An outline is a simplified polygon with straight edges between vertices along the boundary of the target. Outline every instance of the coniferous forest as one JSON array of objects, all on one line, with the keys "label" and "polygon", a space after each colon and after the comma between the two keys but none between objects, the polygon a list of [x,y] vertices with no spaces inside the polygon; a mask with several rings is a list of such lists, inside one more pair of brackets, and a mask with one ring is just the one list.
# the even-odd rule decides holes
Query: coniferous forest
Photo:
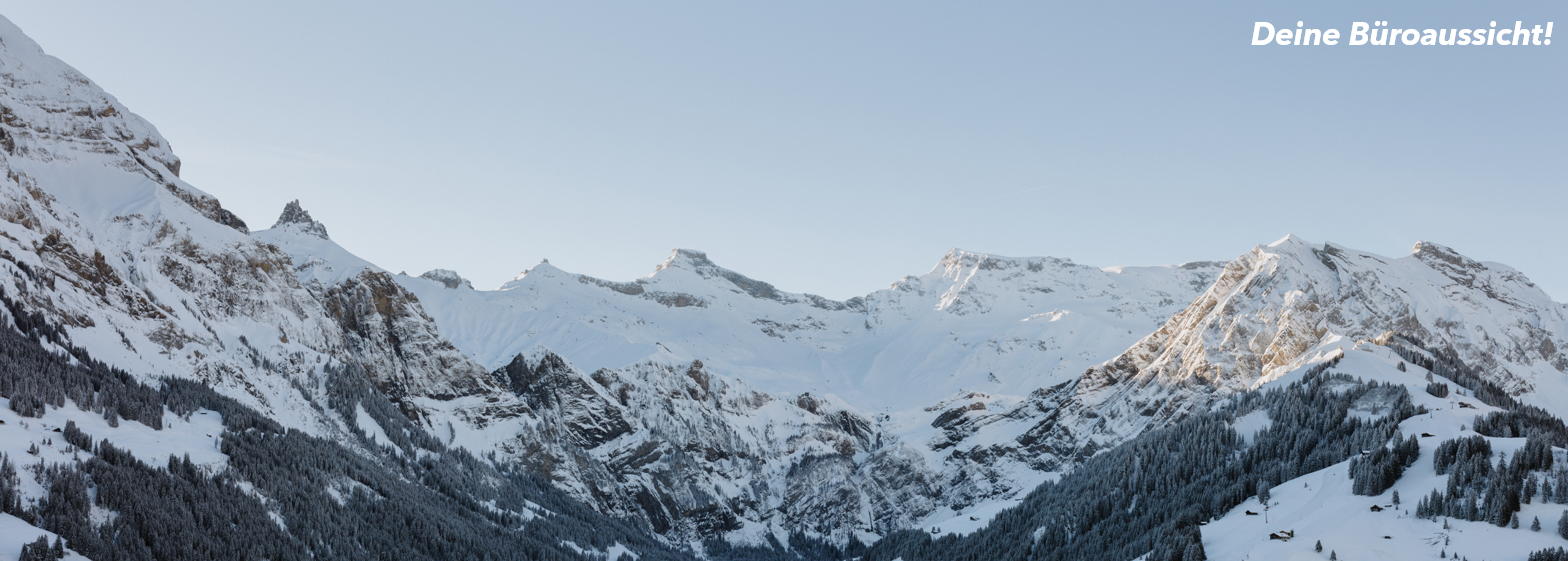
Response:
[{"label": "coniferous forest", "polygon": [[[1134,559],[1152,551],[1152,560],[1191,561],[1206,559],[1201,540],[1201,524],[1256,496],[1260,490],[1343,461],[1363,450],[1380,450],[1392,442],[1401,444],[1381,458],[1360,463],[1369,468],[1353,472],[1370,487],[1386,486],[1387,473],[1409,457],[1408,440],[1399,437],[1398,422],[1423,411],[1411,405],[1405,390],[1329,372],[1333,364],[1324,364],[1286,388],[1241,395],[1216,410],[1189,418],[1169,428],[1148,433],[1092,458],[1058,482],[1042,485],[1018,507],[998,515],[988,527],[968,536],[933,539],[923,531],[909,531],[891,535],[870,547],[866,560],[1077,560]],[[1267,411],[1274,422],[1249,445],[1230,425],[1236,417],[1258,410]],[[1368,395],[1389,398],[1392,414],[1369,422],[1349,414],[1352,405]]]},{"label": "coniferous forest", "polygon": [[[111,419],[130,419],[159,428],[164,407],[182,417],[203,409],[218,412],[223,418],[222,451],[230,457],[226,471],[205,474],[185,458],[169,457],[166,464],[149,465],[105,440],[67,426],[61,438],[91,455],[73,464],[30,466],[15,458],[0,458],[0,509],[64,537],[64,545],[95,560],[324,559],[584,559],[565,542],[602,551],[618,543],[632,548],[646,559],[686,559],[690,557],[661,544],[637,524],[597,514],[532,473],[498,468],[461,450],[447,448],[408,421],[357,372],[350,368],[328,370],[334,409],[352,413],[360,406],[386,428],[394,446],[382,448],[366,437],[360,443],[374,453],[367,456],[333,442],[292,431],[197,382],[166,379],[158,389],[138,383],[127,374],[96,361],[63,338],[61,331],[0,296],[24,333],[0,328],[0,392],[20,415],[38,416],[46,405],[60,407],[68,400]],[[35,504],[22,504],[16,491],[17,471],[35,469],[47,486],[47,497]],[[23,559],[49,559],[58,544],[26,546]],[[94,505],[119,513],[107,522],[95,524],[88,514]],[[67,356],[47,350],[46,343],[70,350]],[[342,488],[337,498],[328,490]]]},{"label": "coniferous forest", "polygon": [[[52,326],[0,296],[23,331],[0,330],[0,392],[23,417],[71,402],[114,423],[123,418],[159,428],[165,409],[182,417],[208,409],[222,416],[221,450],[229,459],[226,469],[208,474],[184,456],[154,466],[68,423],[60,438],[89,455],[70,464],[27,465],[0,456],[0,509],[65,538],[51,543],[45,538],[24,546],[20,559],[58,559],[66,546],[93,559],[581,559],[580,547],[603,551],[616,544],[629,545],[649,560],[690,558],[688,554],[663,544],[636,523],[600,515],[568,497],[534,473],[502,467],[444,445],[411,423],[353,366],[326,368],[330,407],[347,419],[362,409],[387,429],[387,446],[361,434],[360,444],[369,454],[289,429],[195,381],[168,379],[154,389],[76,349]],[[755,560],[833,559],[902,560],[1120,560],[1199,561],[1207,558],[1202,545],[1202,525],[1284,481],[1349,460],[1355,494],[1379,495],[1419,456],[1420,442],[1399,433],[1398,422],[1422,412],[1402,387],[1362,381],[1335,371],[1333,362],[1316,367],[1290,386],[1234,396],[1218,407],[1094,456],[1058,482],[1045,484],[975,534],[934,538],[922,529],[897,532],[871,545],[839,549],[799,535],[770,547],[738,547],[712,539],[703,548],[710,559]],[[1503,411],[1476,418],[1474,431],[1486,436],[1528,438],[1523,451],[1495,462],[1488,440],[1478,436],[1441,442],[1434,451],[1434,469],[1449,476],[1447,486],[1419,499],[1415,512],[1420,516],[1518,525],[1519,503],[1533,499],[1568,504],[1568,472],[1553,470],[1551,447],[1568,442],[1565,424],[1539,408],[1523,405],[1441,358],[1423,363],[1452,374],[1476,395],[1494,397]],[[47,486],[47,497],[25,505],[16,490],[19,470],[32,470]],[[1236,417],[1264,410],[1273,422],[1249,443],[1231,427]],[[1368,420],[1350,413],[1364,399],[1384,403],[1390,414]],[[118,513],[105,521],[93,521],[93,506]],[[1530,559],[1562,559],[1561,549],[1534,553]]]}]

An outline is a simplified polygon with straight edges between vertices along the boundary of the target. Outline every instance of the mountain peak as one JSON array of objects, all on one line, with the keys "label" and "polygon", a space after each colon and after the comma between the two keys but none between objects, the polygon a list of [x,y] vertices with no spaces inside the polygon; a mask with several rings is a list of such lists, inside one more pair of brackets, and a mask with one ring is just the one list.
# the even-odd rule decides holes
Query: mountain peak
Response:
[{"label": "mountain peak", "polygon": [[[689,249],[675,248],[666,260],[656,268],[655,273],[668,269],[689,271],[705,279],[719,279],[722,286],[725,282],[732,284],[735,288],[756,298],[786,302],[796,301],[796,296],[781,291],[769,283],[753,279],[734,271],[719,266],[708,258],[705,252]],[[832,307],[842,307],[842,304],[830,304],[828,300],[817,296],[805,295],[806,299],[813,299],[821,305]]]},{"label": "mountain peak", "polygon": [[675,248],[665,261],[655,268],[655,272],[669,268],[677,268],[695,271],[699,271],[706,268],[717,268],[716,264],[709,259],[705,252],[691,249]]},{"label": "mountain peak", "polygon": [[474,289],[470,281],[460,276],[457,272],[446,269],[433,269],[418,276],[425,279],[434,281],[442,284],[449,289],[455,289],[461,287],[465,287],[469,289]]},{"label": "mountain peak", "polygon": [[[0,15],[0,78],[7,86],[0,94],[0,105],[6,109],[4,122],[9,132],[3,140],[6,151],[12,155],[42,152],[57,158],[71,154],[125,154],[130,156],[115,165],[161,183],[174,183],[171,179],[179,175],[180,163],[167,142],[150,123],[136,115],[75,68],[48,54],[10,20]],[[123,150],[109,149],[105,141],[121,145]]]},{"label": "mountain peak", "polygon": [[1460,266],[1464,265],[1471,260],[1449,247],[1426,241],[1419,241],[1413,246],[1411,255],[1424,262],[1431,263],[1435,261],[1448,263],[1452,265]]},{"label": "mountain peak", "polygon": [[308,211],[304,210],[297,199],[288,203],[273,228],[277,228],[292,225],[301,225],[297,228],[302,232],[325,240],[330,239],[324,225],[312,219]]},{"label": "mountain peak", "polygon": [[568,275],[568,273],[551,264],[547,259],[541,259],[540,263],[531,268],[527,269],[520,273],[510,281],[502,285],[502,290],[516,286],[516,283],[530,276],[539,277],[551,277],[559,275]]},{"label": "mountain peak", "polygon": [[1315,248],[1317,245],[1293,234],[1287,234],[1286,236],[1267,245],[1266,247],[1274,249],[1304,247]]}]

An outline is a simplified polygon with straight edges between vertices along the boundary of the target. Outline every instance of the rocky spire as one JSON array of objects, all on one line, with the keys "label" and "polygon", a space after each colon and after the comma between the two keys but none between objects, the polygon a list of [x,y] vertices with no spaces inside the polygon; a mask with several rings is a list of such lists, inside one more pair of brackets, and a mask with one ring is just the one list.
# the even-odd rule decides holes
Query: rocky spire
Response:
[{"label": "rocky spire", "polygon": [[307,211],[303,209],[297,199],[288,203],[276,224],[272,228],[277,228],[292,224],[300,224],[299,231],[324,239],[329,239],[327,231],[322,224],[313,220]]}]

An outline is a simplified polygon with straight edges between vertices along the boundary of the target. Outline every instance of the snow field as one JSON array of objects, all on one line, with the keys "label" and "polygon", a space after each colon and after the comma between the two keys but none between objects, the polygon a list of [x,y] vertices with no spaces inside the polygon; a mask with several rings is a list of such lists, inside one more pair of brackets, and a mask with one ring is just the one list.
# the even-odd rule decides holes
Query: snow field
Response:
[{"label": "snow field", "polygon": [[[1367,559],[1421,560],[1436,559],[1442,551],[1452,558],[1456,553],[1476,561],[1486,560],[1523,559],[1531,552],[1548,547],[1568,546],[1568,541],[1556,536],[1556,523],[1568,505],[1542,504],[1539,496],[1520,510],[1521,529],[1500,528],[1487,523],[1448,519],[1450,530],[1443,530],[1443,519],[1432,521],[1413,517],[1414,505],[1434,489],[1444,490],[1448,476],[1435,474],[1432,458],[1437,445],[1446,440],[1475,435],[1469,428],[1476,416],[1498,410],[1456,391],[1441,400],[1425,392],[1427,370],[1408,363],[1406,373],[1395,368],[1401,360],[1386,348],[1364,344],[1348,347],[1343,360],[1331,371],[1407,387],[1413,403],[1431,411],[1403,421],[1399,427],[1404,437],[1428,433],[1435,436],[1420,438],[1421,456],[1387,492],[1375,497],[1352,495],[1348,461],[1287,481],[1270,490],[1271,500],[1266,523],[1263,508],[1254,498],[1202,528],[1206,553],[1214,560],[1326,560],[1332,550],[1343,561]],[[1513,454],[1524,445],[1525,438],[1489,438],[1495,452]],[[1269,540],[1270,533],[1295,530],[1295,538],[1289,541]],[[1305,371],[1304,367],[1272,383],[1287,384]],[[1534,533],[1527,528],[1533,516],[1541,518],[1542,530]],[[1394,491],[1400,492],[1401,506],[1391,509]],[[1322,554],[1312,550],[1318,540],[1324,545]],[[1370,511],[1374,504],[1388,509],[1381,512]],[[1470,403],[1475,409],[1457,407],[1460,402]],[[1255,517],[1244,511],[1259,512]]]},{"label": "snow field", "polygon": [[[98,442],[107,439],[116,447],[130,452],[139,459],[153,466],[166,465],[169,456],[190,454],[192,462],[210,473],[220,470],[227,464],[227,457],[221,453],[218,443],[223,426],[221,416],[216,412],[201,410],[183,418],[165,410],[163,430],[155,430],[136,421],[121,419],[118,427],[110,427],[100,414],[81,410],[68,400],[64,408],[49,407],[42,418],[21,417],[10,409],[9,399],[0,398],[0,449],[17,468],[24,503],[36,501],[48,493],[27,466],[64,463],[92,457],[92,452],[77,449],[65,441],[62,432],[67,422],[75,422],[77,428]],[[23,544],[32,542],[40,535],[48,535],[52,543],[56,536],[9,514],[0,514],[0,561],[15,561]],[[114,515],[95,506],[93,514],[96,518]],[[67,559],[87,559],[68,550]],[[39,452],[35,455],[28,452],[35,445]]]}]

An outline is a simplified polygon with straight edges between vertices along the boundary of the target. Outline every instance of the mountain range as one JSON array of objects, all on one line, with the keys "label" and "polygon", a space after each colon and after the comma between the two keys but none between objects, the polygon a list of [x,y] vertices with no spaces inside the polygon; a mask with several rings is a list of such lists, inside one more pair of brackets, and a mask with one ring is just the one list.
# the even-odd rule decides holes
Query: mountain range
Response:
[{"label": "mountain range", "polygon": [[[283,427],[375,458],[426,455],[405,442],[414,432],[498,466],[534,473],[595,512],[635,522],[666,546],[700,551],[708,541],[765,547],[803,537],[840,547],[868,544],[909,528],[966,534],[1117,445],[1198,418],[1243,396],[1287,383],[1349,351],[1415,340],[1516,400],[1558,416],[1568,415],[1568,309],[1507,265],[1477,261],[1439,244],[1422,242],[1397,259],[1289,236],[1224,262],[1100,268],[1057,257],[1010,257],[953,249],[929,271],[846,301],[793,293],[721,266],[699,250],[676,249],[645,278],[608,280],[573,274],[542,261],[494,290],[477,289],[456,271],[392,274],[340,247],[297,200],[268,229],[256,229],[179,176],[182,163],[156,129],[68,65],[47,55],[10,22],[0,23],[0,290],[22,310],[62,329],[64,339],[39,339],[44,348],[68,355],[74,347],[150,386],[172,378],[201,384]],[[341,373],[358,372],[401,419],[339,407]],[[224,469],[225,455],[193,454],[195,463],[216,474]],[[24,498],[38,502],[46,492],[42,483],[22,487]],[[6,320],[25,333],[19,311]],[[0,538],[32,537],[0,528]]]}]

